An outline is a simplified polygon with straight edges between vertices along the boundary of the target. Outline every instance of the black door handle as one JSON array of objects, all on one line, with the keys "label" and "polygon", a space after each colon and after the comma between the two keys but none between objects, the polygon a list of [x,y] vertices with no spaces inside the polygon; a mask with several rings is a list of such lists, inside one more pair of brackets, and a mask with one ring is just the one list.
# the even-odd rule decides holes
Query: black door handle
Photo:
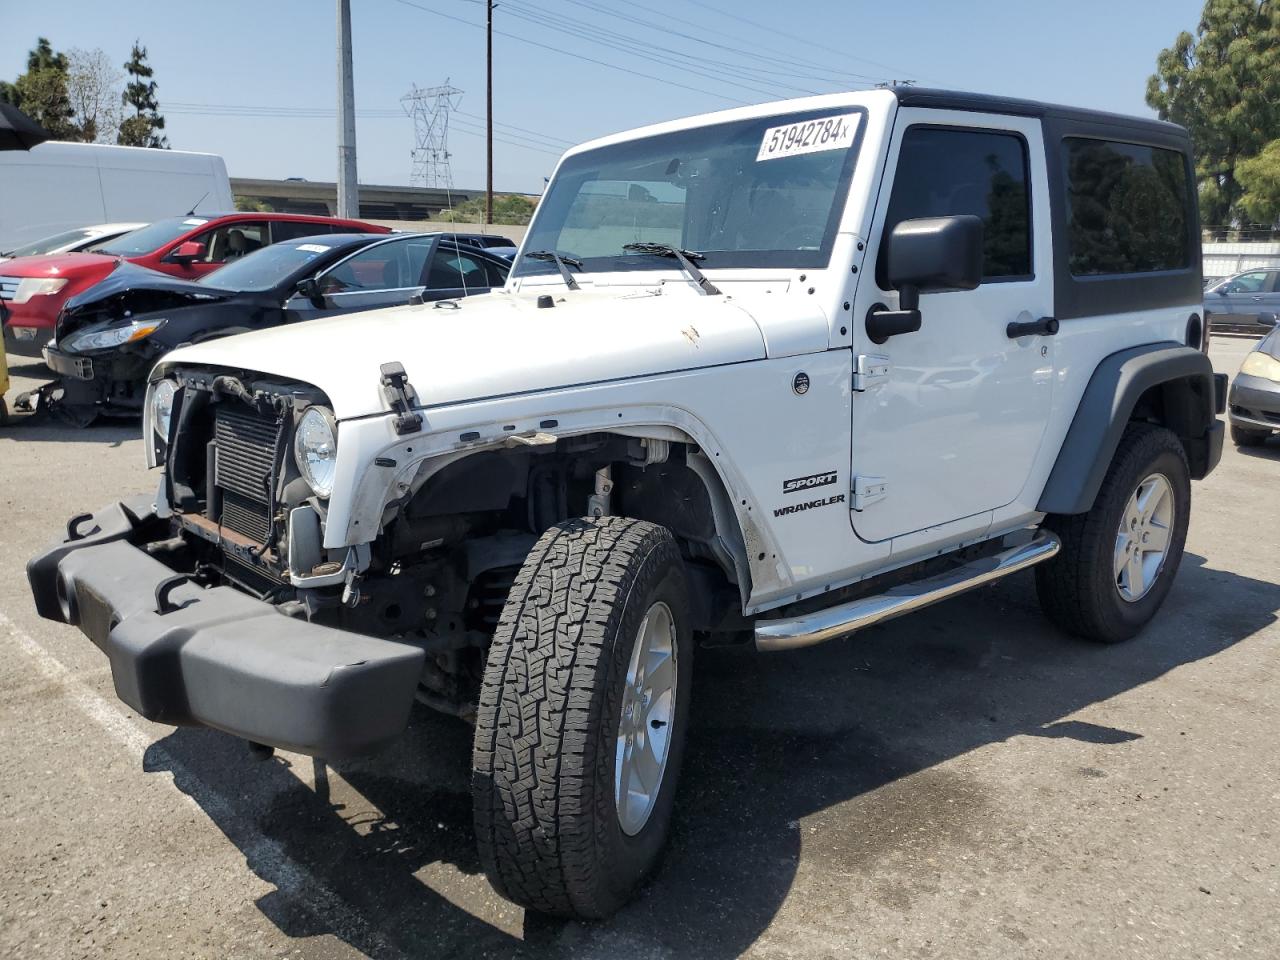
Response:
[{"label": "black door handle", "polygon": [[1056,335],[1059,329],[1059,321],[1052,317],[1043,317],[1037,320],[1022,322],[1010,322],[1006,327],[1007,336],[1012,339],[1033,335],[1051,336]]}]

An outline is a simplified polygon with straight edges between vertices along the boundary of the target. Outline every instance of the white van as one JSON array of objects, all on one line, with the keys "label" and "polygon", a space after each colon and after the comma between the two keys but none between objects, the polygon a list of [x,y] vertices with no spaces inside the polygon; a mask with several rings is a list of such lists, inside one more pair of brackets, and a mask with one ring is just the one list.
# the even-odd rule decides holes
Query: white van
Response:
[{"label": "white van", "polygon": [[8,250],[65,230],[110,221],[152,221],[193,211],[226,212],[235,208],[224,161],[217,155],[145,148],[49,141],[30,150],[0,152],[0,250]]}]

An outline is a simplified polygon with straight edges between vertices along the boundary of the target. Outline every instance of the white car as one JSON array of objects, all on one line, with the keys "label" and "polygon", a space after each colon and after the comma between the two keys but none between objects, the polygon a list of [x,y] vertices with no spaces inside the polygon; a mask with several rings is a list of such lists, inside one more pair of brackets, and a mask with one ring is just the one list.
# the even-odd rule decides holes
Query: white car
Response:
[{"label": "white car", "polygon": [[146,226],[145,221],[101,224],[71,229],[35,241],[0,254],[0,262],[27,256],[89,251],[100,244]]},{"label": "white car", "polygon": [[119,697],[150,720],[215,727],[257,745],[339,758],[376,749],[402,733],[414,699],[474,723],[473,804],[480,857],[495,888],[529,910],[593,919],[618,909],[652,870],[668,833],[687,728],[696,635],[771,652],[831,640],[1034,565],[1042,608],[1060,628],[1104,643],[1132,638],[1156,613],[1173,583],[1187,530],[1191,489],[1221,458],[1225,385],[1204,354],[1197,197],[1188,133],[1169,124],[1007,99],[904,88],[827,96],[726,111],[617,134],[568,151],[541,201],[504,290],[461,301],[406,306],[193,345],[169,354],[151,375],[144,429],[158,492],[71,520],[65,537],[28,564],[38,612],[76,625],[109,655]]}]

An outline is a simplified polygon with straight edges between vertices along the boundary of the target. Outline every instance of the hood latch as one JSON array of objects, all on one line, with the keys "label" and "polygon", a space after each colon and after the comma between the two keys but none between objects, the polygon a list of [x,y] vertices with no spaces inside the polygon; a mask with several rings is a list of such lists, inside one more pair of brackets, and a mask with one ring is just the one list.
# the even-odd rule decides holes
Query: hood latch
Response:
[{"label": "hood latch", "polygon": [[393,424],[396,434],[401,436],[422,431],[423,418],[421,414],[413,412],[413,407],[417,401],[417,393],[408,381],[406,370],[400,362],[392,362],[380,365],[381,381],[383,394],[391,408],[396,414]]}]

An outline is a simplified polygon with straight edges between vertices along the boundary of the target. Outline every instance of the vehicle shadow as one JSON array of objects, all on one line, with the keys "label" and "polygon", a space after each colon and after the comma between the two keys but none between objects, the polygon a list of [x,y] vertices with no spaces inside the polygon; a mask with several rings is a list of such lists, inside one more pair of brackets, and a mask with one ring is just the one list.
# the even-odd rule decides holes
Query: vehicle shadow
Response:
[{"label": "vehicle shadow", "polygon": [[[1143,729],[1121,730],[1067,718],[1086,707],[1140,686],[1182,665],[1216,655],[1278,619],[1280,585],[1207,568],[1202,557],[1187,554],[1166,607],[1142,636],[1127,644],[1103,648],[1060,635],[1041,618],[1027,573],[841,642],[786,654],[698,651],[693,716],[672,841],[660,871],[635,902],[606,924],[565,923],[504,910],[480,875],[472,840],[467,778],[471,731],[450,718],[416,712],[408,734],[387,754],[340,768],[341,780],[379,812],[372,822],[347,819],[341,797],[303,784],[281,760],[253,766],[232,738],[201,731],[180,730],[154,745],[146,768],[177,767],[176,784],[201,804],[229,839],[251,854],[245,838],[252,826],[343,902],[361,921],[362,932],[308,911],[284,891],[258,902],[265,915],[290,937],[329,932],[370,956],[416,955],[737,957],[765,931],[789,894],[802,859],[840,873],[872,874],[884,860],[945,858],[974,839],[989,811],[981,786],[937,765],[973,750],[1018,736],[1072,738],[1114,749],[1143,736]],[[279,863],[251,855],[249,865],[263,880],[282,886]],[[910,901],[912,891],[885,889],[882,896]]]},{"label": "vehicle shadow", "polygon": [[76,442],[105,443],[115,447],[139,439],[142,433],[140,420],[102,418],[83,427],[61,421],[52,413],[39,411],[35,413],[11,412],[9,420],[0,426],[0,438],[10,438],[24,442],[55,442],[59,443]]},{"label": "vehicle shadow", "polygon": [[1239,454],[1252,458],[1268,460],[1280,460],[1280,435],[1273,435],[1258,446],[1238,446],[1236,449]]}]

